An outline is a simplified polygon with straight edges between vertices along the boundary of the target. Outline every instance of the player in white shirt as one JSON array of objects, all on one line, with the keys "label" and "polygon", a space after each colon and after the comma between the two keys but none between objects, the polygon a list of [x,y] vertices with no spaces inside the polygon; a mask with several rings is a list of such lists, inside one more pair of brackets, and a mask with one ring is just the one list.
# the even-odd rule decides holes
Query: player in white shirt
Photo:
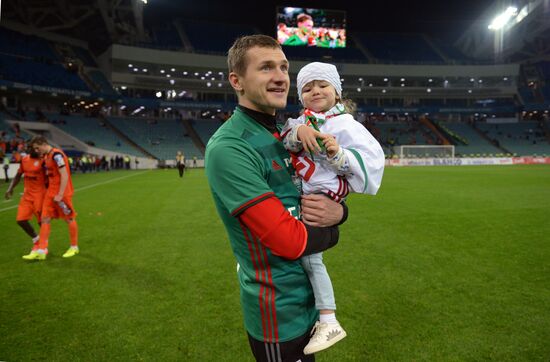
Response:
[{"label": "player in white shirt", "polygon": [[[381,184],[385,161],[383,150],[378,142],[363,125],[356,121],[346,108],[346,101],[342,99],[342,89],[340,77],[335,66],[330,64],[315,62],[303,67],[298,74],[297,80],[298,94],[304,108],[303,114],[297,119],[289,119],[283,128],[282,135],[285,146],[291,153],[295,168],[302,181],[302,194],[307,194],[322,193],[339,202],[350,192],[375,195]],[[327,348],[345,337],[346,333],[337,320],[335,315],[336,305],[331,281],[322,260],[322,253],[302,257],[302,263],[308,275],[313,288],[317,308],[320,312],[320,320],[314,327],[315,331],[304,351],[305,354],[312,354]]]}]

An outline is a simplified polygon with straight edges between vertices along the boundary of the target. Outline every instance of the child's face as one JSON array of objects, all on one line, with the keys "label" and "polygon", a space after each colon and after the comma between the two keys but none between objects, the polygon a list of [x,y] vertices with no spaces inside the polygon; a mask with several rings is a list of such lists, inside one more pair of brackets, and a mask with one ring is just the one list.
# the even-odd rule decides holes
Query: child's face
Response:
[{"label": "child's face", "polygon": [[316,80],[306,84],[302,89],[302,97],[305,107],[315,112],[325,112],[331,109],[336,103],[336,90],[331,84],[326,81],[320,80]]}]

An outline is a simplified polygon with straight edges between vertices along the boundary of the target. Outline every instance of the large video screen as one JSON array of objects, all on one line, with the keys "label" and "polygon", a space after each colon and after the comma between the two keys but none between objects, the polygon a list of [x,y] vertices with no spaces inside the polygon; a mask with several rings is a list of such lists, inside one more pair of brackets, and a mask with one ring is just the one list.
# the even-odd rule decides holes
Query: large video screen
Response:
[{"label": "large video screen", "polygon": [[346,11],[319,9],[315,9],[291,7],[279,7],[277,10],[277,37],[280,44],[287,46],[306,46],[313,47],[342,48],[346,46]]}]

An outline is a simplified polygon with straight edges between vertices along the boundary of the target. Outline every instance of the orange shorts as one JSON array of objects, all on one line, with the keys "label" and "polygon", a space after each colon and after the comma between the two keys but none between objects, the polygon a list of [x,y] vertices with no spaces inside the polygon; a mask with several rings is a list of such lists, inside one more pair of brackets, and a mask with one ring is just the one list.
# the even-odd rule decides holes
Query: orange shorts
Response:
[{"label": "orange shorts", "polygon": [[67,197],[67,196],[63,197],[62,201],[71,209],[71,214],[65,215],[58,203],[54,201],[54,196],[46,195],[43,204],[41,217],[44,218],[57,219],[55,218],[68,219],[74,219],[77,215],[72,204],[72,196]]},{"label": "orange shorts", "polygon": [[44,197],[39,195],[35,196],[26,196],[24,195],[21,199],[18,208],[16,219],[16,221],[27,221],[32,219],[34,214],[36,217],[38,222],[40,223]]}]

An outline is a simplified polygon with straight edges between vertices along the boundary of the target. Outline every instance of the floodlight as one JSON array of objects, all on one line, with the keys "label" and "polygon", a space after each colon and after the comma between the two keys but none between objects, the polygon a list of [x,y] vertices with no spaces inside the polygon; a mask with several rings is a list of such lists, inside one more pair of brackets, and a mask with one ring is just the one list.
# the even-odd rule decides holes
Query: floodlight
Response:
[{"label": "floodlight", "polygon": [[518,10],[517,8],[513,6],[509,6],[504,12],[494,18],[492,22],[488,27],[488,29],[496,31],[501,29],[514,17],[518,14]]}]

